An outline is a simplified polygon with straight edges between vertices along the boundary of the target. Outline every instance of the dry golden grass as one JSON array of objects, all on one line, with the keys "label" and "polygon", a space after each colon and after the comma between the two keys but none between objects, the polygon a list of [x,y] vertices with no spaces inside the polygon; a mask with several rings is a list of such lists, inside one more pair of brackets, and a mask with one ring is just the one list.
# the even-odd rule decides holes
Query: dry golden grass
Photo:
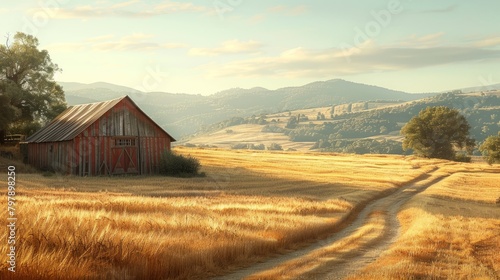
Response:
[{"label": "dry golden grass", "polygon": [[[395,189],[440,166],[450,164],[445,161],[420,159],[412,157],[384,156],[378,155],[364,156],[303,153],[278,153],[177,148],[177,152],[199,158],[207,176],[187,179],[159,177],[120,177],[88,178],[59,176],[45,177],[39,174],[28,174],[20,171],[17,176],[18,220],[18,263],[16,279],[66,279],[70,278],[149,279],[182,279],[205,278],[268,258],[274,254],[298,247],[322,237],[334,230],[337,224],[354,206],[365,202],[383,192]],[[353,242],[370,242],[380,231],[375,214],[373,227],[369,224],[362,228]],[[326,248],[324,252],[344,251],[350,248],[348,244],[339,244]],[[0,262],[0,279],[8,279],[14,275],[6,272],[7,262]],[[0,242],[0,254],[6,256],[6,242]],[[0,233],[0,240],[6,240],[6,230]],[[1,218],[6,221],[6,213],[2,211]],[[303,271],[310,269],[309,265],[304,264]],[[3,172],[0,180],[6,181]],[[450,165],[450,172],[457,168]],[[478,180],[482,180],[482,174],[478,174]]]},{"label": "dry golden grass", "polygon": [[500,174],[478,173],[460,173],[454,174],[413,198],[407,206],[399,213],[398,217],[402,225],[402,234],[390,250],[378,260],[367,267],[359,274],[348,279],[500,279],[500,209],[495,203],[495,199],[500,196]]},{"label": "dry golden grass", "polygon": [[[434,169],[436,165],[448,163],[441,160],[427,160],[410,156],[409,157],[384,155],[350,155],[330,153],[303,153],[219,150],[207,149],[194,149],[179,147],[175,151],[199,158],[204,170],[209,174],[220,174],[221,168],[231,187],[227,190],[248,193],[257,193],[307,196],[318,199],[341,196],[349,201],[357,203],[370,197],[379,192],[397,188],[418,177]],[[238,184],[237,180],[243,180],[242,184]],[[254,180],[259,183],[254,184]]]},{"label": "dry golden grass", "polygon": [[[199,278],[222,273],[231,268],[254,262],[286,249],[290,249],[323,236],[334,229],[338,221],[355,205],[383,191],[392,189],[426,172],[428,168],[420,159],[378,156],[365,157],[334,155],[235,152],[218,150],[178,149],[180,153],[193,155],[200,159],[207,177],[186,179],[158,177],[141,177],[87,178],[60,176],[45,177],[39,174],[18,173],[18,268],[17,277],[35,276],[40,279],[63,279],[68,277],[157,279],[168,278]],[[0,279],[13,275],[6,273],[6,263],[0,263]],[[4,241],[0,246],[0,252],[5,253],[7,249]],[[5,240],[7,232],[2,232],[1,239]]]},{"label": "dry golden grass", "polygon": [[[28,189],[18,193],[18,224],[17,277],[35,276],[39,279],[70,278],[88,277],[93,278],[108,278],[161,279],[202,277],[219,272],[228,265],[248,262],[262,256],[310,239],[329,230],[351,205],[345,202],[334,200],[321,202],[295,198],[275,198],[227,195],[167,198],[139,197],[130,195],[103,193],[77,193],[70,191],[49,190],[32,192]],[[3,261],[0,265],[0,278],[5,279],[10,275]],[[7,240],[6,232],[2,231],[1,240]],[[4,242],[0,246],[2,252],[6,251]]]},{"label": "dry golden grass", "polygon": [[314,274],[324,266],[330,265],[336,261],[341,261],[345,256],[379,238],[383,235],[385,227],[385,221],[384,217],[385,213],[381,212],[374,212],[369,215],[366,223],[351,235],[329,245],[314,251],[300,258],[283,263],[270,270],[247,277],[246,279],[259,279],[263,280],[268,279],[312,279],[317,278],[311,274],[308,278],[308,274],[315,270]]}]

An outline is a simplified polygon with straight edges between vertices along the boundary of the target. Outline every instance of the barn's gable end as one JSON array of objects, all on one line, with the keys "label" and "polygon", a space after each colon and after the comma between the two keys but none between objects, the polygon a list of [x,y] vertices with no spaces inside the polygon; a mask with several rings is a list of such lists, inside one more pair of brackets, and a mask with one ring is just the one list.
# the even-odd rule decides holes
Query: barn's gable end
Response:
[{"label": "barn's gable end", "polygon": [[[119,117],[119,114],[112,114],[116,112],[124,112],[124,108],[128,108],[128,112],[134,112],[136,117],[140,117],[142,121],[150,127],[155,127],[157,133],[160,133],[174,141],[176,140],[159,126],[148,116],[127,96],[124,97],[108,101],[72,106],[67,109],[58,116],[47,125],[29,137],[26,142],[30,143],[53,142],[71,140],[84,131],[99,119],[105,116],[113,115]],[[117,136],[124,133],[119,130],[117,130],[101,136]],[[115,122],[120,120],[114,119]]]},{"label": "barn's gable end", "polygon": [[74,106],[67,109],[45,127],[27,139],[28,145],[28,162],[38,168],[55,170],[65,173],[84,176],[89,175],[134,174],[148,174],[157,173],[161,153],[165,150],[169,150],[174,139],[150,118],[128,97],[97,103]]}]

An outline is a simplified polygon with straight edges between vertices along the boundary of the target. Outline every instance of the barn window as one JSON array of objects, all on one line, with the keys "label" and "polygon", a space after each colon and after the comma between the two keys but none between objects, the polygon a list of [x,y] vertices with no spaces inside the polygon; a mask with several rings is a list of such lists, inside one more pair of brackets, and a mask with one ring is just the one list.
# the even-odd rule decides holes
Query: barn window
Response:
[{"label": "barn window", "polygon": [[117,138],[119,139],[115,139],[115,146],[135,146],[135,139],[133,138]]}]

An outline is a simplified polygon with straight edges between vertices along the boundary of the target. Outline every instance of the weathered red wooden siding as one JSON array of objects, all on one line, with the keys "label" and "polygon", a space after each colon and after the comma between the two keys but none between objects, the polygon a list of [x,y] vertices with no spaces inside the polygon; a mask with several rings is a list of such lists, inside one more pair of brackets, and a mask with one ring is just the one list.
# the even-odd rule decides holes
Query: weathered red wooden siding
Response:
[{"label": "weathered red wooden siding", "polygon": [[[153,174],[158,172],[158,165],[162,152],[171,148],[171,137],[160,128],[148,117],[126,98],[119,102],[70,141],[35,143],[28,143],[28,162],[38,168],[50,168],[68,174],[84,176],[109,175],[126,173],[137,174]],[[116,147],[115,139],[134,139],[134,145]]]},{"label": "weathered red wooden siding", "polygon": [[28,145],[28,162],[37,168],[44,170],[52,170],[60,172],[67,174],[71,174],[71,168],[70,159],[72,155],[72,141],[64,141],[60,142],[54,142],[40,143],[32,144]]},{"label": "weathered red wooden siding", "polygon": [[[154,174],[158,172],[158,168],[159,160],[163,151],[170,149],[171,145],[170,136],[166,134],[132,104],[124,99],[75,138],[75,147],[78,170],[75,174],[86,175],[101,175],[122,174],[115,167],[120,166],[119,160],[122,160],[124,156],[132,155],[131,165],[136,167],[128,169],[136,171],[125,171],[122,173]],[[122,137],[128,139],[132,138],[135,139],[135,146],[122,148],[115,146],[115,140]],[[128,154],[117,151],[115,150],[126,149]],[[134,150],[134,152],[129,152],[127,151]]]}]

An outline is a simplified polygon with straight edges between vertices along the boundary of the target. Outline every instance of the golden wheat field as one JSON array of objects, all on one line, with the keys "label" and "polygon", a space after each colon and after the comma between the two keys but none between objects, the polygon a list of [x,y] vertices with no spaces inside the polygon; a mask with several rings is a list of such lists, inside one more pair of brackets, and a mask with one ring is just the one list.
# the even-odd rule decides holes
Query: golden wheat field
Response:
[{"label": "golden wheat field", "polygon": [[[499,273],[498,259],[500,223],[499,207],[495,206],[495,199],[500,196],[498,168],[482,164],[460,164],[439,160],[427,160],[414,157],[371,155],[362,156],[337,154],[266,152],[176,148],[177,153],[194,156],[200,160],[205,177],[188,178],[152,177],[109,177],[87,178],[31,173],[29,168],[20,168],[16,177],[17,220],[16,243],[16,273],[9,272],[5,261],[0,262],[0,279],[205,279],[230,273],[247,266],[290,252],[331,235],[349,214],[376,197],[396,190],[439,168],[450,176],[412,198],[398,215],[401,225],[401,236],[381,258],[353,277],[366,279],[435,277],[442,278],[493,277]],[[384,231],[384,212],[374,212],[355,234],[294,261],[298,264],[311,263],[321,258],[342,258],[342,252],[357,250]],[[272,279],[274,271],[258,273],[253,279]],[[305,277],[307,271],[290,271],[290,279]],[[1,242],[0,255],[6,256],[8,249],[7,242]],[[7,240],[8,231],[1,231],[0,240]],[[0,167],[6,171],[8,163],[2,161]],[[6,222],[7,214],[2,210],[2,220]],[[5,171],[0,179],[6,181]]]}]

